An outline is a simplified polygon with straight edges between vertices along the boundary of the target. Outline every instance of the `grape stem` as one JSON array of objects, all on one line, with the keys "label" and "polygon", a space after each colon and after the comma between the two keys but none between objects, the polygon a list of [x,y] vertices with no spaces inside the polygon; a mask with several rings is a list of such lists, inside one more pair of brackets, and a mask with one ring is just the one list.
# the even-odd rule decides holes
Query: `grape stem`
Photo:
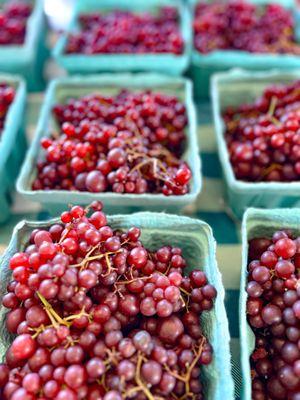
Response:
[{"label": "grape stem", "polygon": [[104,363],[105,365],[109,365],[113,364],[117,366],[119,361],[118,360],[119,353],[116,352],[114,348],[112,350],[108,349],[106,349],[106,353],[108,354],[108,358]]},{"label": "grape stem", "polygon": [[274,163],[272,164],[262,172],[261,179],[273,171],[279,169],[277,170],[282,170],[282,165]]},{"label": "grape stem", "polygon": [[62,235],[58,243],[59,244],[61,244],[65,238],[66,238],[70,231],[73,227],[73,224],[70,224],[66,229],[65,233],[63,234],[65,235]]},{"label": "grape stem", "polygon": [[164,400],[164,398],[159,396],[153,396],[148,388],[143,381],[141,377],[141,371],[142,363],[145,359],[139,350],[137,358],[137,363],[135,379],[137,386],[134,387],[128,390],[123,393],[123,399],[130,398],[134,393],[139,392],[143,392],[147,399],[150,400]]},{"label": "grape stem", "polygon": [[280,126],[281,124],[281,123],[276,117],[272,116],[271,119],[272,123],[276,126]]},{"label": "grape stem", "polygon": [[[146,165],[152,163],[153,165],[153,176],[157,179],[161,181],[170,183],[170,178],[167,174],[167,170],[164,165],[162,161],[157,157],[164,153],[166,160],[170,158],[170,154],[169,154],[168,150],[161,152],[156,156],[157,153],[153,152],[149,155],[154,155],[154,157],[150,157],[144,153],[140,153],[130,149],[126,149],[127,153],[132,159],[137,158],[142,158],[143,160],[132,168],[130,172],[131,173],[137,170],[141,173],[141,168]],[[169,159],[169,163],[174,164],[178,166],[179,162],[174,157],[171,162]],[[158,174],[158,165],[162,172]]]},{"label": "grape stem", "polygon": [[271,117],[273,117],[275,110],[277,105],[278,99],[276,96],[272,96],[270,103],[268,112],[267,114]]},{"label": "grape stem", "polygon": [[132,150],[128,149],[127,148],[127,153],[128,151],[130,157],[134,159],[135,158],[143,158],[143,162],[142,160],[141,162],[131,169],[130,173],[134,172],[136,170],[140,170],[145,165],[150,164],[148,163],[153,163],[154,176],[159,178],[160,180],[160,178],[157,174],[157,164],[159,163],[160,168],[166,173],[167,172],[165,167],[160,159],[156,157],[150,157],[144,153],[138,153]]},{"label": "grape stem", "polygon": [[184,293],[187,297],[187,301],[184,300],[183,296],[181,296],[182,301],[188,313],[189,307],[190,297],[190,293],[184,289],[180,287],[181,288],[179,288],[182,293]]},{"label": "grape stem", "polygon": [[[106,259],[109,271],[108,274],[111,272],[112,268],[110,267],[110,263],[108,257],[110,255],[114,255],[118,253],[122,252],[122,248],[114,252],[109,252],[93,255],[91,254],[96,250],[97,250],[103,241],[92,247],[92,248],[86,255],[86,256],[80,263],[76,264],[70,265],[70,267],[78,268],[79,267],[83,270],[88,262],[102,259],[104,256]],[[126,240],[120,245],[122,246],[128,242],[130,240]],[[107,275],[102,275],[105,276]]]},{"label": "grape stem", "polygon": [[73,268],[82,267],[84,268],[87,262],[93,261],[95,260],[99,260],[110,255],[115,254],[116,254],[122,251],[120,248],[118,251],[114,252],[109,252],[96,255],[89,257],[84,258],[82,262],[77,264],[70,265],[70,267],[75,267]]},{"label": "grape stem", "polygon": [[101,377],[100,379],[97,379],[97,383],[105,389],[105,391],[109,391],[108,390],[106,386],[105,379],[105,372]]},{"label": "grape stem", "polygon": [[37,295],[43,304],[45,310],[48,315],[50,320],[55,328],[58,328],[59,324],[66,325],[68,326],[66,322],[57,314],[51,305],[46,299],[46,298],[37,291]]},{"label": "grape stem", "polygon": [[131,280],[125,281],[117,281],[116,280],[115,285],[125,284],[123,285],[129,284],[135,282],[139,280],[147,280],[151,278],[152,277],[152,273],[151,275],[142,277],[132,278]]},{"label": "grape stem", "polygon": [[143,359],[141,354],[139,351],[137,362],[137,367],[135,379],[137,384],[138,384],[139,389],[144,392],[144,393],[149,400],[155,400],[154,395],[153,397],[151,393],[149,390],[144,384],[141,378],[141,368]]},{"label": "grape stem", "polygon": [[56,312],[51,305],[45,298],[43,295],[41,295],[37,290],[37,295],[43,304],[46,312],[53,326],[56,330],[59,326],[59,325],[63,325],[69,327],[71,326],[73,321],[76,319],[81,318],[82,316],[86,316],[91,322],[91,316],[87,312],[86,314],[84,306],[82,309],[79,313],[71,315],[65,318],[61,318]]},{"label": "grape stem", "polygon": [[190,293],[181,287],[180,286],[180,291],[181,291],[188,296],[190,296]]},{"label": "grape stem", "polygon": [[114,293],[116,293],[121,297],[119,298],[124,298],[123,294],[122,293],[118,287],[120,285],[126,285],[134,282],[140,280],[147,280],[151,278],[152,276],[151,274],[150,276],[140,277],[135,278],[131,277],[131,279],[127,281],[119,281],[117,280],[114,284],[114,289],[115,287]]},{"label": "grape stem", "polygon": [[190,387],[189,385],[191,377],[191,374],[194,368],[199,360],[201,356],[206,339],[203,335],[197,349],[195,347],[195,357],[193,361],[187,369],[186,373],[182,376],[175,372],[171,370],[169,366],[166,364],[164,364],[164,367],[168,373],[177,379],[185,383],[185,388],[186,392],[184,396],[179,400],[183,400],[187,398],[192,394],[190,391]]},{"label": "grape stem", "polygon": [[164,155],[169,161],[172,164],[178,165],[179,164],[178,159],[175,158],[170,151],[165,148],[158,150],[150,150],[149,154],[156,156],[157,155]]}]

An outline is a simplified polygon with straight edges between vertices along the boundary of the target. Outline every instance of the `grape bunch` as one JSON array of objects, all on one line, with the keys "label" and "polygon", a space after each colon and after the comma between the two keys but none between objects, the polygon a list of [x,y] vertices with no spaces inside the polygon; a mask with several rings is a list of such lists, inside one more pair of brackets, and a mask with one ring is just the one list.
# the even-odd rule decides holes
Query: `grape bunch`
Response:
[{"label": "grape bunch", "polygon": [[288,229],[274,232],[272,239],[264,237],[252,239],[249,243],[248,283],[246,289],[248,295],[247,306],[247,315],[248,321],[255,335],[255,348],[251,356],[252,400],[298,400],[300,396],[300,292],[299,288],[300,248],[300,237],[295,236]]},{"label": "grape bunch", "polygon": [[177,97],[149,91],[135,93],[124,90],[115,96],[88,95],[78,99],[70,99],[67,104],[57,104],[52,111],[60,126],[61,133],[50,138],[46,137],[41,140],[41,145],[45,152],[45,158],[37,162],[37,176],[32,185],[33,190],[68,190],[100,192],[133,193],[137,194],[148,193],[161,193],[165,195],[185,195],[189,190],[189,184],[192,175],[189,166],[181,158],[184,150],[185,130],[187,119],[185,107]]},{"label": "grape bunch", "polygon": [[24,43],[25,38],[27,21],[32,11],[32,6],[29,2],[21,0],[7,0],[1,5],[0,10],[0,45],[20,45]]},{"label": "grape bunch", "polygon": [[253,53],[286,53],[300,55],[300,47],[296,40],[295,29],[295,22],[291,11],[276,3],[270,3],[263,7],[252,4],[250,2],[237,0],[229,0],[228,2],[214,1],[210,3],[206,2],[201,2],[196,5],[195,12],[195,16],[193,25],[194,31],[194,45],[197,51],[201,53],[206,54],[216,50],[236,50],[245,51]]},{"label": "grape bunch", "polygon": [[139,13],[134,13],[130,11],[117,10],[104,13],[97,12],[79,15],[79,22],[82,28],[79,32],[70,34],[68,40],[66,47],[66,53],[81,53],[90,55],[97,54],[120,54],[171,53],[177,55],[183,54],[184,48],[184,41],[180,29],[180,24],[178,10],[174,7],[162,7],[158,9],[156,14],[147,12]]},{"label": "grape bunch", "polygon": [[15,96],[15,92],[14,88],[9,85],[5,83],[0,83],[0,134],[4,127],[6,115],[10,106],[13,101]]},{"label": "grape bunch", "polygon": [[186,263],[180,248],[167,245],[154,251],[144,248],[139,227],[132,227],[126,231],[111,229],[100,202],[94,202],[86,208],[75,206],[61,214],[61,222],[53,225],[48,229],[36,229],[31,232],[28,244],[23,251],[15,253],[8,263],[13,274],[2,301],[3,306],[9,309],[5,318],[6,329],[14,338],[0,367],[0,398],[6,400],[97,400],[110,400],[133,399],[142,400],[187,399],[204,400],[203,387],[200,375],[201,367],[212,363],[213,348],[203,333],[200,318],[202,313],[211,310],[217,293],[214,287],[208,283],[204,272],[196,269],[186,275],[184,271]]},{"label": "grape bunch", "polygon": [[253,103],[243,104],[237,107],[230,107],[226,109],[223,115],[226,128],[225,137],[233,169],[237,179],[254,182],[259,181],[281,181],[286,182],[299,181],[300,175],[300,81],[296,81],[289,84],[267,86],[262,95],[256,99]]}]

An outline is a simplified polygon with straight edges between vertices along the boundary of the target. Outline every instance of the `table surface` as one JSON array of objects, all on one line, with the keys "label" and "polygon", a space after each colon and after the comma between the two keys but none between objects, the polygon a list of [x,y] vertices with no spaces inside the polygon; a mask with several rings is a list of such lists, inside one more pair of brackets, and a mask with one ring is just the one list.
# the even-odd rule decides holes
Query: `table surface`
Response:
[{"label": "table surface", "polygon": [[[229,321],[231,340],[232,361],[236,398],[239,398],[241,382],[239,363],[239,340],[238,317],[239,288],[241,261],[240,228],[240,222],[235,219],[226,203],[224,192],[224,185],[221,174],[221,168],[218,160],[214,130],[212,123],[211,109],[209,103],[197,104],[198,130],[198,136],[202,163],[203,187],[200,195],[195,204],[184,210],[184,214],[206,221],[212,227],[214,235],[217,241],[217,255],[218,265],[223,277],[223,281],[226,291],[225,304]],[[14,194],[12,213],[11,217],[5,225],[0,226],[0,253],[4,251],[10,239],[13,227],[22,219],[33,220],[40,220],[47,219],[48,215],[39,204],[30,202],[21,198],[18,194]],[[43,100],[43,93],[29,94],[26,115],[26,130],[29,140],[32,139],[41,104]]]}]

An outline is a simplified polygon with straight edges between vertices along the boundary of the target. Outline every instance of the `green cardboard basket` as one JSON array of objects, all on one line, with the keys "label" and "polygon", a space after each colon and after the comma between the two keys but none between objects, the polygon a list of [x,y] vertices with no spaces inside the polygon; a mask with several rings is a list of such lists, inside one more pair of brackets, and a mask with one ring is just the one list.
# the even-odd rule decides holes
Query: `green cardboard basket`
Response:
[{"label": "green cardboard basket", "polygon": [[290,209],[278,209],[266,210],[249,208],[244,215],[242,227],[242,264],[240,290],[240,334],[241,356],[242,384],[242,393],[241,400],[251,400],[251,381],[250,358],[255,346],[255,336],[250,326],[247,321],[247,314],[246,310],[247,296],[246,288],[247,278],[248,254],[248,241],[254,238],[263,236],[267,237],[271,237],[275,231],[285,228],[292,229],[296,234],[300,235],[300,210]]},{"label": "green cardboard basket", "polygon": [[[266,54],[252,53],[244,51],[232,50],[216,50],[206,54],[202,54],[192,46],[191,67],[190,66],[189,74],[194,83],[194,93],[196,98],[203,99],[209,98],[210,77],[215,73],[225,71],[234,68],[243,68],[255,71],[268,71],[275,68],[286,70],[299,69],[300,63],[300,56],[285,54]],[[278,3],[292,10],[295,16],[296,30],[296,36],[298,41],[300,41],[300,18],[298,18],[295,9],[295,4],[294,0],[246,0],[252,3],[259,5],[264,5],[270,3]],[[195,6],[199,0],[190,0],[192,15],[194,15]]]},{"label": "green cardboard basket", "polygon": [[248,206],[267,208],[288,207],[295,207],[300,206],[300,181],[290,182],[248,182],[236,179],[234,173],[230,160],[224,136],[225,128],[222,116],[222,111],[228,106],[237,106],[244,102],[252,102],[257,96],[261,95],[265,87],[271,84],[277,83],[290,83],[300,78],[300,71],[285,72],[275,70],[267,72],[254,72],[235,69],[225,73],[215,74],[212,79],[211,94],[213,110],[214,123],[219,155],[226,186],[226,190],[229,204],[237,218],[241,217]]},{"label": "green cardboard basket", "polygon": [[[32,0],[33,6],[33,10],[27,21],[27,29],[24,44],[20,45],[0,45],[0,71],[10,73],[22,75],[27,82],[28,90],[33,91],[38,91],[44,88],[43,69],[44,63],[48,55],[45,43],[46,31],[46,20],[44,16],[43,5],[43,0]],[[0,4],[5,2],[7,0],[0,0]]]},{"label": "green cardboard basket", "polygon": [[4,74],[0,74],[0,82],[5,82],[13,86],[16,91],[15,97],[7,112],[3,130],[0,135],[0,220],[0,224],[8,218],[11,198],[11,193],[14,188],[14,184],[24,157],[27,145],[26,142],[24,124],[24,115],[26,99],[26,87],[23,79],[18,76]]},{"label": "green cardboard basket", "polygon": [[[211,229],[206,223],[195,219],[160,213],[143,212],[131,215],[117,215],[108,217],[108,222],[115,228],[127,229],[132,226],[136,226],[142,229],[142,240],[146,247],[156,249],[163,243],[181,247],[190,269],[203,269],[207,275],[208,281],[216,287],[218,295],[215,301],[213,310],[203,314],[202,319],[204,333],[208,338],[214,349],[213,363],[202,368],[202,377],[204,384],[205,398],[211,400],[233,400],[233,381],[231,375],[228,322],[224,305],[224,290],[221,279],[221,275],[218,269],[216,259],[216,243],[213,237]],[[17,251],[21,251],[28,240],[31,231],[36,228],[42,229],[56,223],[58,219],[45,222],[32,222],[22,221],[15,228],[9,245],[0,262],[0,300],[6,291],[6,286],[11,274],[8,266],[10,257]],[[0,332],[0,355],[3,355],[9,344],[10,339],[3,323]],[[0,305],[0,316],[2,320],[5,313],[4,307]]]},{"label": "green cardboard basket", "polygon": [[[192,84],[187,80],[179,77],[175,78],[152,74],[140,74],[132,75],[126,74],[116,75],[112,74],[86,77],[68,77],[59,79],[50,83],[41,111],[34,138],[21,171],[17,184],[17,189],[23,196],[29,200],[41,203],[53,215],[65,209],[66,204],[70,203],[77,204],[88,204],[95,199],[103,201],[107,206],[109,212],[128,212],[134,210],[177,211],[184,206],[194,202],[201,189],[201,168],[197,140],[195,108],[192,99]],[[181,196],[166,196],[162,194],[121,194],[109,192],[101,193],[79,192],[62,190],[44,191],[34,191],[30,189],[36,173],[36,161],[40,151],[40,140],[42,136],[50,134],[55,128],[55,123],[51,111],[54,104],[58,102],[63,102],[70,97],[77,97],[97,91],[106,94],[114,94],[124,87],[133,90],[149,89],[177,96],[185,103],[188,119],[186,150],[183,157],[189,164],[192,170],[193,177],[189,193]]]},{"label": "green cardboard basket", "polygon": [[[103,0],[100,2],[96,0],[85,0],[77,2],[70,25],[67,31],[59,40],[53,51],[53,55],[59,65],[66,69],[70,74],[79,73],[83,74],[101,72],[145,72],[150,71],[164,73],[172,75],[181,75],[188,67],[191,48],[191,26],[190,15],[186,6],[179,0],[149,0],[145,1],[135,0]],[[176,7],[179,10],[181,31],[185,42],[184,53],[180,55],[168,54],[100,54],[93,55],[77,54],[69,54],[65,53],[65,48],[68,38],[68,34],[79,30],[77,18],[79,14],[95,11],[101,11],[105,12],[119,9],[140,12],[148,11],[153,12],[159,8],[167,5]]]}]

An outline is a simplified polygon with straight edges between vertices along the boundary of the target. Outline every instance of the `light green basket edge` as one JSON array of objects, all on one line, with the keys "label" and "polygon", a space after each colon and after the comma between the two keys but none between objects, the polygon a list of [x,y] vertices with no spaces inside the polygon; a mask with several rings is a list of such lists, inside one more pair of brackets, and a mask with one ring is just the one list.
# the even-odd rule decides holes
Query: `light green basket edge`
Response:
[{"label": "light green basket edge", "polygon": [[[170,77],[158,74],[111,74],[91,75],[87,77],[79,76],[66,77],[53,80],[48,86],[36,128],[34,138],[26,155],[16,186],[18,192],[23,196],[31,200],[43,203],[65,203],[67,199],[75,203],[87,204],[96,199],[106,201],[111,201],[119,202],[121,206],[133,206],[132,201],[137,200],[141,206],[146,206],[154,202],[155,206],[163,208],[169,206],[182,207],[195,201],[202,188],[201,167],[197,136],[197,126],[195,106],[192,97],[192,84],[190,80],[178,77]],[[40,139],[47,129],[47,122],[49,119],[52,103],[56,89],[60,86],[65,85],[76,85],[80,86],[89,85],[109,85],[123,87],[127,85],[132,85],[143,88],[147,87],[146,80],[153,80],[147,84],[150,89],[152,85],[166,85],[183,84],[185,93],[185,101],[187,108],[189,123],[189,129],[187,129],[188,144],[187,144],[190,157],[187,159],[193,172],[192,191],[185,195],[181,196],[171,196],[144,194],[137,195],[131,194],[120,194],[108,192],[104,193],[99,193],[60,191],[34,191],[29,189],[29,185],[32,169],[35,165],[35,161],[40,149]]]},{"label": "light green basket edge", "polygon": [[[216,242],[213,236],[210,226],[206,223],[200,220],[179,216],[162,213],[140,212],[129,215],[120,215],[108,216],[108,221],[115,227],[127,228],[133,225],[142,227],[141,229],[153,230],[152,235],[160,231],[164,231],[170,228],[174,231],[174,226],[178,227],[185,226],[189,233],[193,232],[197,237],[198,242],[202,242],[207,252],[203,269],[206,272],[209,282],[216,287],[218,294],[214,304],[214,310],[216,317],[214,323],[213,336],[209,338],[214,350],[214,362],[217,367],[215,378],[219,380],[216,385],[215,392],[209,395],[209,400],[234,400],[234,386],[231,371],[230,358],[231,360],[229,345],[230,340],[227,316],[224,304],[225,291],[222,282],[222,277],[217,265],[216,256]],[[60,221],[59,217],[46,221],[32,222],[24,220],[18,223],[13,230],[12,236],[9,244],[6,250],[0,259],[0,276],[3,276],[4,270],[7,266],[12,253],[21,248],[22,234],[26,234],[26,230],[31,229],[47,227]],[[0,336],[0,346],[3,350],[3,343]],[[0,314],[2,309],[3,314],[3,306],[0,305]],[[0,297],[1,298],[5,292],[1,292]],[[159,219],[159,226],[157,223]]]},{"label": "light green basket edge", "polygon": [[4,122],[4,127],[1,133],[0,144],[0,173],[6,172],[3,169],[12,151],[19,151],[15,140],[18,130],[22,128],[22,123],[25,106],[26,98],[26,84],[24,80],[21,76],[12,74],[0,73],[0,82],[11,84],[16,90],[15,98],[9,108]]},{"label": "light green basket edge", "polygon": [[[187,69],[189,64],[192,45],[192,34],[191,27],[192,25],[188,8],[185,4],[177,0],[149,0],[145,3],[138,0],[131,0],[130,3],[120,0],[115,1],[111,0],[102,0],[101,7],[108,9],[120,7],[125,7],[133,11],[137,7],[146,10],[152,7],[156,7],[168,5],[177,7],[179,11],[181,20],[181,30],[185,44],[184,52],[182,55],[162,54],[147,54],[141,55],[125,54],[85,55],[67,55],[64,51],[69,33],[73,31],[76,27],[77,14],[82,10],[87,11],[90,7],[99,9],[99,3],[87,0],[83,2],[78,2],[75,8],[67,31],[62,35],[53,49],[52,56],[56,59],[57,63],[71,73],[75,73],[81,70],[90,73],[103,70],[114,70],[117,72],[126,71],[155,70],[175,75],[181,74]],[[79,4],[83,4],[82,8]]]},{"label": "light green basket edge", "polygon": [[247,280],[248,254],[248,240],[258,236],[259,232],[253,235],[253,230],[257,227],[261,226],[260,230],[261,235],[265,235],[273,229],[273,233],[277,230],[287,228],[292,229],[299,234],[300,224],[300,209],[272,209],[268,210],[256,208],[249,208],[244,214],[242,225],[242,261],[240,287],[239,310],[239,314],[240,318],[239,322],[241,357],[241,365],[243,389],[242,391],[241,400],[251,400],[252,388],[251,390],[250,357],[255,345],[255,337],[251,328],[247,321],[246,302],[247,304],[247,294],[245,289]]}]

